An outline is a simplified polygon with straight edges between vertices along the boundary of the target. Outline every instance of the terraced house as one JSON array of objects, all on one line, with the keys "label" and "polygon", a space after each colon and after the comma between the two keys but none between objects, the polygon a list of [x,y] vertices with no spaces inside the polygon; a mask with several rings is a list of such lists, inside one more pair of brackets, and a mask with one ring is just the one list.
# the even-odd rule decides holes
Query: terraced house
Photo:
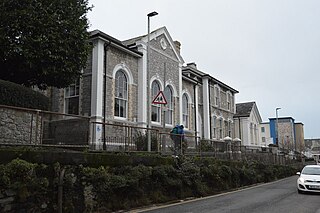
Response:
[{"label": "terraced house", "polygon": [[[91,32],[90,42],[92,43],[92,51],[88,59],[87,66],[83,71],[83,77],[65,89],[54,89],[51,94],[52,100],[52,110],[58,112],[88,116],[94,125],[90,128],[89,139],[97,149],[101,148],[103,135],[103,123],[109,123],[140,127],[148,127],[148,103],[151,111],[150,122],[151,128],[165,128],[167,133],[177,124],[183,124],[187,134],[207,139],[222,139],[227,136],[234,137],[233,117],[235,113],[235,95],[238,91],[202,71],[198,70],[195,63],[189,63],[184,67],[185,62],[180,54],[181,43],[173,40],[165,26],[150,33],[149,74],[147,68],[147,50],[148,36],[144,35],[124,41],[120,41],[98,30]],[[162,116],[162,105],[151,102],[162,90],[167,103],[164,116]],[[106,132],[106,136],[117,136],[124,134],[110,127]],[[148,88],[150,88],[150,96],[148,102]]]}]

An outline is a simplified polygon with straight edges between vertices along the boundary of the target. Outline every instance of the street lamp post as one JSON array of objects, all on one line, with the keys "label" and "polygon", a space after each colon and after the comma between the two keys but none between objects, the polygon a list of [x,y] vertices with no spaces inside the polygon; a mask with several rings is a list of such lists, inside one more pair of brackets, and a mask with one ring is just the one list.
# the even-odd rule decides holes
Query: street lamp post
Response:
[{"label": "street lamp post", "polygon": [[150,96],[150,84],[149,80],[150,76],[149,64],[150,48],[150,44],[149,46],[150,40],[150,17],[152,17],[158,15],[158,13],[154,11],[148,14],[147,13],[148,21],[148,32],[147,36],[148,38],[147,47],[147,125],[148,131],[147,129],[148,141],[148,150],[150,153],[151,149],[151,133],[149,129],[151,128],[151,124],[150,126],[151,121],[150,117],[151,113],[151,109]]},{"label": "street lamp post", "polygon": [[275,130],[276,134],[276,145],[278,145],[278,110],[282,109],[278,107],[276,109],[276,132]]}]

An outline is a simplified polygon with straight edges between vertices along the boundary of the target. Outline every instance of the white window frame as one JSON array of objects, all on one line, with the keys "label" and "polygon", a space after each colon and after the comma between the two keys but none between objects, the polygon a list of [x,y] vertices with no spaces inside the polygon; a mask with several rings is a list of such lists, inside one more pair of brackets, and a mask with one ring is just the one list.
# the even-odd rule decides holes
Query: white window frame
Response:
[{"label": "white window frame", "polygon": [[232,110],[232,104],[231,106],[232,102],[231,104],[232,100],[231,102],[232,96],[232,95],[230,91],[227,91],[227,110],[230,111]]},{"label": "white window frame", "polygon": [[[188,95],[186,94],[188,93],[184,93],[182,96],[182,122],[185,128],[188,129],[190,124],[190,114],[189,99],[190,99]],[[185,102],[186,100],[186,104]]]},{"label": "white window frame", "polygon": [[213,134],[212,136],[213,138],[217,138],[217,116],[215,115],[213,115],[212,120]]},{"label": "white window frame", "polygon": [[[173,101],[173,90],[171,86],[167,85],[165,88],[164,93],[164,95],[167,101],[166,107],[167,109],[165,113],[165,124],[168,125],[173,125],[173,121],[174,119],[173,120],[174,113],[173,115],[174,110]],[[166,121],[170,118],[171,118],[171,122],[169,121],[170,122]],[[170,93],[170,94],[167,93],[168,89]]]},{"label": "white window frame", "polygon": [[[74,114],[79,115],[80,113],[80,78],[78,78],[78,79],[74,81],[74,83],[69,85],[68,87],[64,89],[64,96],[65,94],[64,103],[64,113],[69,114]],[[78,106],[77,113],[75,113],[69,112],[69,103],[71,99],[75,99],[73,98],[78,98]],[[72,91],[75,91],[71,93],[73,94],[70,94],[71,90]]]},{"label": "white window frame", "polygon": [[221,103],[220,93],[220,89],[219,85],[214,85],[214,102],[216,107],[219,107]]},{"label": "white window frame", "polygon": [[[115,118],[120,119],[127,119],[128,117],[128,89],[129,91],[128,77],[125,71],[121,69],[115,73],[115,77],[114,78],[115,82],[114,87],[115,85],[114,93],[115,91],[114,98],[114,107],[113,105],[114,114]],[[117,91],[117,83],[118,79],[117,78],[117,74],[120,74],[118,73],[122,73],[125,78],[125,85],[121,85],[125,88],[123,90],[124,94],[122,97],[118,96]],[[116,103],[118,99],[120,103],[121,102],[124,102],[124,116],[120,115],[120,108],[119,110],[119,115],[116,115]],[[122,83],[124,83],[123,81]],[[118,86],[120,86],[119,84]],[[118,106],[120,107],[120,105]]]},{"label": "white window frame", "polygon": [[[161,123],[161,105],[159,104],[155,104],[151,103],[151,122],[159,124]],[[158,80],[154,80],[153,82],[152,80],[151,89],[151,97],[149,98],[153,99],[161,90],[161,84]],[[152,114],[154,110],[155,109],[157,113],[156,113],[157,115],[157,119],[155,120],[152,119]],[[154,91],[154,86],[155,82],[158,86],[158,90],[156,91]],[[152,102],[152,101],[153,100],[149,101]]]},{"label": "white window frame", "polygon": [[228,137],[232,137],[232,123],[233,123],[231,119],[229,119],[228,122]]},{"label": "white window frame", "polygon": [[222,139],[223,137],[223,118],[222,117],[218,119],[219,121],[219,134],[218,139]]}]

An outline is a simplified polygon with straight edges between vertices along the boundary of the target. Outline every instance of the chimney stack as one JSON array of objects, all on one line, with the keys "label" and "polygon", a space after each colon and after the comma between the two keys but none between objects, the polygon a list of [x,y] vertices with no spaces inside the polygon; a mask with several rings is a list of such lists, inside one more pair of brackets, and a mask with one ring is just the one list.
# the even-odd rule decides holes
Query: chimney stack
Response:
[{"label": "chimney stack", "polygon": [[186,65],[195,69],[197,69],[197,66],[195,62],[190,62],[192,63],[189,63]]},{"label": "chimney stack", "polygon": [[178,53],[180,54],[181,47],[181,43],[178,41],[174,41],[175,46]]}]

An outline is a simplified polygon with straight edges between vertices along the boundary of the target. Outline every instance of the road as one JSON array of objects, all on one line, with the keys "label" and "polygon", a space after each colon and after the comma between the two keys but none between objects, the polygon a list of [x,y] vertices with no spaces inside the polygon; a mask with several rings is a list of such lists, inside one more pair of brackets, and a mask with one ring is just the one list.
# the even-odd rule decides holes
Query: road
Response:
[{"label": "road", "polygon": [[276,213],[320,213],[320,194],[298,194],[296,188],[296,182],[297,176],[291,177],[274,182],[260,185],[233,192],[213,196],[179,203],[166,206],[156,207],[132,212],[167,213],[230,213],[267,213],[271,212]]}]

